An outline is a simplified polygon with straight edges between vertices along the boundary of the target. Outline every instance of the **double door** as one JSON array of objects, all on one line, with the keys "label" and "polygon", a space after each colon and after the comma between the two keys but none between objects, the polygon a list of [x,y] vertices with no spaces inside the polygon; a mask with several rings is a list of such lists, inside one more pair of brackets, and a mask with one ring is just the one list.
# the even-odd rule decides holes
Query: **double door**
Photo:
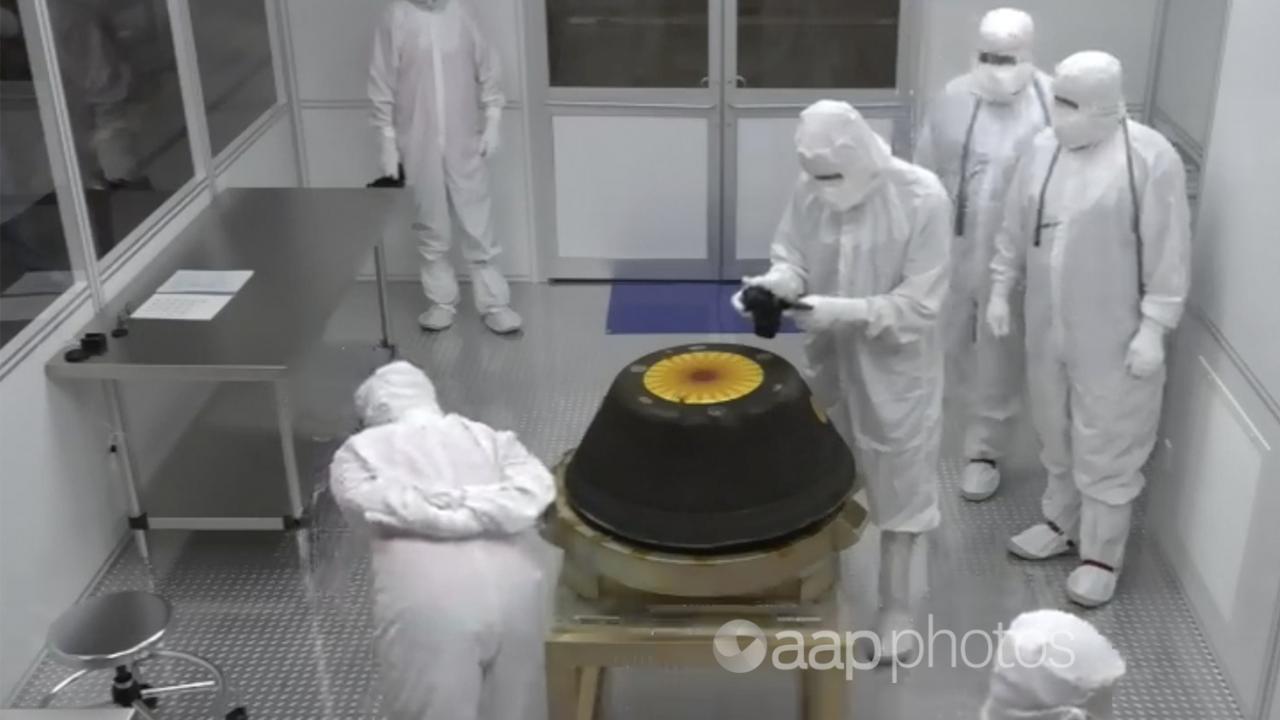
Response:
[{"label": "double door", "polygon": [[910,76],[911,0],[539,0],[528,31],[534,86],[531,90],[536,204],[544,274],[556,279],[729,280],[757,270],[766,263],[769,242],[799,172],[793,145],[796,116],[808,103],[827,97],[853,102],[892,143],[901,147],[910,128],[910,103],[904,80]]}]

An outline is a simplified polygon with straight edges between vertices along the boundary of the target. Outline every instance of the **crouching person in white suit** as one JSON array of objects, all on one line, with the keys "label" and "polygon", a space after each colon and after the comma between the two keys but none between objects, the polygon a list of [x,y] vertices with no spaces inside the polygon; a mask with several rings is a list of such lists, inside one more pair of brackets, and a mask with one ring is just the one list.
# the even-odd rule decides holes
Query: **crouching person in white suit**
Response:
[{"label": "crouching person in white suit", "polygon": [[544,625],[542,572],[528,543],[537,519],[554,498],[554,480],[544,465],[527,451],[514,435],[441,410],[431,380],[408,362],[395,362],[376,371],[356,392],[357,409],[366,429],[348,440],[333,458],[330,485],[346,516],[370,526],[377,650],[383,683],[383,712],[389,720],[521,720],[545,716],[542,645]]}]

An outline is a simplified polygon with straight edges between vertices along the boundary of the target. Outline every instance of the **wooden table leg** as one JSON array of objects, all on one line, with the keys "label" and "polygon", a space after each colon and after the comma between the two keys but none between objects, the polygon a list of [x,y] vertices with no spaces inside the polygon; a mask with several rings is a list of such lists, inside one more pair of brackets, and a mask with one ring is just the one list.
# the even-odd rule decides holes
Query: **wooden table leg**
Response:
[{"label": "wooden table leg", "polygon": [[801,677],[803,701],[803,720],[841,720],[844,716],[844,692],[846,683],[843,669],[838,668],[829,670],[801,670]]},{"label": "wooden table leg", "polygon": [[546,653],[546,683],[548,710],[548,720],[578,720],[576,709],[579,693],[579,669],[568,662],[566,658],[560,657],[561,653],[555,652],[555,646],[549,644]]},{"label": "wooden table leg", "polygon": [[578,688],[576,714],[576,720],[595,720],[600,694],[602,676],[603,676],[602,668],[593,666],[582,668],[578,678]]}]

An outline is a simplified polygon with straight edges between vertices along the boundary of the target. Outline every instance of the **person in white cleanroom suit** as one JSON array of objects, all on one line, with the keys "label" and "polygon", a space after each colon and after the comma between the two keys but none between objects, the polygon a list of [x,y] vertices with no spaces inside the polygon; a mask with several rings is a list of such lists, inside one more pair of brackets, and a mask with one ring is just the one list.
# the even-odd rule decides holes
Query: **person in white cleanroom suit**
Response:
[{"label": "person in white cleanroom suit", "polygon": [[1125,661],[1108,640],[1092,625],[1079,617],[1056,610],[1040,610],[1019,615],[1002,635],[994,663],[988,696],[981,710],[980,720],[1110,720],[1114,717],[1113,698],[1116,685],[1126,672]]},{"label": "person in white cleanroom suit", "polygon": [[497,334],[518,331],[522,318],[510,308],[510,289],[495,261],[501,251],[494,237],[488,172],[484,160],[499,149],[501,115],[505,100],[500,86],[498,59],[459,0],[394,0],[385,10],[375,36],[368,88],[373,105],[373,123],[381,132],[381,171],[387,176],[397,177],[401,163],[417,203],[416,231],[421,255],[421,281],[430,307],[418,319],[424,329],[438,331],[452,326],[459,301],[458,285],[449,256],[454,218],[463,236],[462,251],[470,269],[474,300],[486,325]]},{"label": "person in white cleanroom suit", "polygon": [[1010,552],[1028,559],[1043,559],[1079,550],[1082,562],[1066,582],[1069,599],[1088,607],[1110,601],[1123,563],[1133,504],[1145,485],[1141,469],[1154,447],[1165,379],[1164,338],[1179,323],[1189,282],[1190,226],[1184,165],[1172,145],[1156,131],[1126,118],[1120,62],[1108,54],[1090,51],[1070,56],[1057,67],[1054,79],[1053,130],[1039,134],[1020,162],[992,266],[992,289],[987,318],[994,335],[1007,336],[1011,323],[1010,293],[1025,278],[1028,376],[1033,420],[1043,446],[1042,461],[1049,476],[1042,504],[1044,520],[1011,539]]},{"label": "person in white cleanroom suit", "polygon": [[349,439],[337,452],[331,465],[331,489],[344,514],[371,527],[376,639],[383,686],[383,711],[390,720],[521,720],[545,713],[542,652],[544,594],[540,566],[531,551],[532,527],[555,495],[551,473],[512,435],[439,409],[431,380],[412,364],[401,361],[380,368],[356,391],[357,410],[366,429]]},{"label": "person in white cleanroom suit", "polygon": [[954,396],[964,404],[964,455],[967,461],[960,491],[967,500],[982,501],[996,493],[1000,482],[999,464],[1008,449],[1024,388],[1024,351],[1019,322],[1013,322],[1011,337],[995,338],[982,321],[990,292],[988,267],[993,253],[994,236],[1002,221],[1005,197],[1021,150],[1039,132],[1049,126],[1050,80],[1032,64],[1033,19],[1023,11],[1005,8],[986,13],[980,25],[974,69],[952,80],[933,104],[916,148],[915,163],[937,173],[954,202],[951,291],[941,323],[947,356],[948,380],[958,391]]},{"label": "person in white cleanroom suit", "polygon": [[917,645],[906,631],[913,627],[913,605],[922,591],[923,534],[939,525],[937,464],[941,431],[942,353],[936,321],[947,291],[950,201],[933,173],[891,156],[890,148],[848,103],[823,100],[803,111],[795,140],[802,172],[773,242],[770,269],[764,276],[745,278],[744,285],[764,287],[783,299],[803,301],[813,309],[793,315],[806,334],[807,373],[813,392],[850,445],[865,481],[872,520],[882,529],[880,597],[882,606],[876,624],[884,661],[913,654]]}]

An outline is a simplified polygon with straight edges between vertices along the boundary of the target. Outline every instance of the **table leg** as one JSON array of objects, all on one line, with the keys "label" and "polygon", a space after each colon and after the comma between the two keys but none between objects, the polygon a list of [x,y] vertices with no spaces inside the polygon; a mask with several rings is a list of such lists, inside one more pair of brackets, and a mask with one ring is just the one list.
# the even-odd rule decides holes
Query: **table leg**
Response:
[{"label": "table leg", "polygon": [[602,668],[594,666],[582,668],[578,680],[578,690],[576,716],[576,720],[595,720],[599,699],[602,677]]},{"label": "table leg", "polygon": [[390,324],[389,320],[386,275],[384,249],[381,241],[374,246],[374,260],[381,329],[382,334],[380,347],[390,350],[393,358],[398,354],[396,346],[392,342],[390,336]]},{"label": "table leg", "polygon": [[577,720],[577,704],[579,697],[579,686],[580,670],[569,662],[568,658],[560,657],[552,644],[548,643],[546,649],[546,686],[548,709],[548,720]]},{"label": "table leg", "polygon": [[803,701],[803,719],[808,720],[841,720],[843,714],[845,677],[841,668],[827,670],[801,670],[801,677]]},{"label": "table leg", "polygon": [[130,449],[128,445],[119,387],[117,381],[109,380],[103,383],[104,394],[112,428],[112,434],[110,447],[126,491],[126,497],[130,515],[130,523],[139,554],[144,562],[150,562],[150,551],[146,531],[146,518],[141,504],[135,467]]},{"label": "table leg", "polygon": [[274,388],[278,427],[281,441],[289,506],[289,518],[295,521],[301,521],[304,515],[304,508],[301,497],[300,478],[293,426],[293,412],[287,378],[274,381]]}]

